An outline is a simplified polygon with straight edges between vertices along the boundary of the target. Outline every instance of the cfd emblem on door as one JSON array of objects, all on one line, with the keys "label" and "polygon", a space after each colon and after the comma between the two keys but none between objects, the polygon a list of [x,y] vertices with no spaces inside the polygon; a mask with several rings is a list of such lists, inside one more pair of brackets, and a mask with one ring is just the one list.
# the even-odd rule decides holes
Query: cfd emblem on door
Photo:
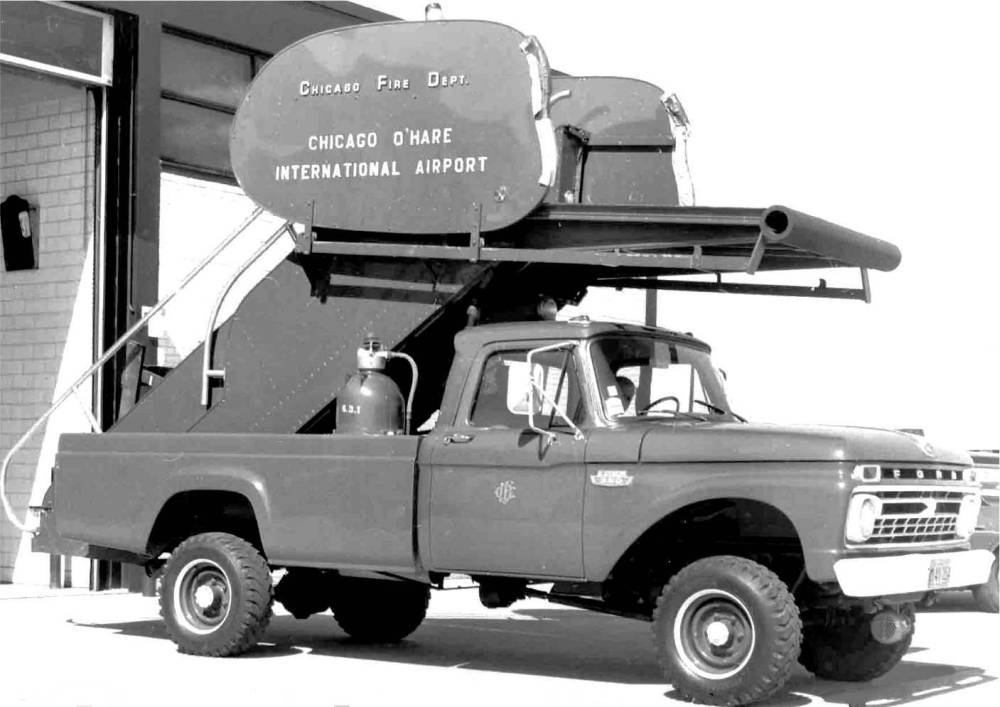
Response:
[{"label": "cfd emblem on door", "polygon": [[504,481],[499,484],[494,491],[494,494],[499,502],[504,505],[516,498],[515,493],[516,487],[514,483],[510,481]]}]

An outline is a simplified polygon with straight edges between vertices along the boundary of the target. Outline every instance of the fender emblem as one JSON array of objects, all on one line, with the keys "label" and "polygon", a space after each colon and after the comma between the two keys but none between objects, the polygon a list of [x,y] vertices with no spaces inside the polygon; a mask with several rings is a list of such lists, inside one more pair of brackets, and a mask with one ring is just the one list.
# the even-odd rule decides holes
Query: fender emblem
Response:
[{"label": "fender emblem", "polygon": [[602,469],[591,475],[590,480],[593,485],[607,487],[624,487],[631,486],[634,480],[634,476],[629,474],[626,470],[612,469]]},{"label": "fender emblem", "polygon": [[515,493],[516,487],[514,483],[510,481],[504,481],[499,484],[494,491],[494,494],[499,502],[503,505],[507,504],[512,500],[516,498]]}]

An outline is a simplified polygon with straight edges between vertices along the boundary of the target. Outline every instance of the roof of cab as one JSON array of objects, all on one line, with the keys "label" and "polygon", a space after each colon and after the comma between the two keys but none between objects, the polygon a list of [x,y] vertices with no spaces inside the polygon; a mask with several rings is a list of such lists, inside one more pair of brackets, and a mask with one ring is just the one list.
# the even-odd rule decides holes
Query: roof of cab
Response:
[{"label": "roof of cab", "polygon": [[660,328],[633,324],[583,320],[574,321],[532,321],[488,324],[467,328],[457,333],[455,339],[455,349],[466,348],[477,349],[489,344],[500,342],[550,340],[585,339],[605,334],[653,335],[658,337],[679,340],[710,351],[709,345],[691,335]]}]

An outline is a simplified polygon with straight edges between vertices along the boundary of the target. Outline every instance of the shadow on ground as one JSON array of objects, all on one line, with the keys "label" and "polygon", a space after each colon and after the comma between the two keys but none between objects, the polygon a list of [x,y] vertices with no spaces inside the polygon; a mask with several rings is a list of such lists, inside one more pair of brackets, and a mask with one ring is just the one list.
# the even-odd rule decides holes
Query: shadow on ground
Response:
[{"label": "shadow on ground", "polygon": [[[636,685],[664,684],[654,658],[648,624],[610,616],[557,609],[520,610],[494,620],[475,617],[429,617],[410,638],[397,645],[371,645],[355,642],[342,632],[328,613],[302,621],[283,615],[274,617],[261,644],[239,660],[292,656],[304,653],[322,656],[529,675]],[[865,685],[818,680],[799,666],[794,673],[786,692],[765,704],[793,707],[822,701],[853,706],[876,702],[880,707],[905,704],[933,695],[955,693],[996,679],[979,668],[906,660],[886,676]],[[81,628],[107,629],[131,636],[170,640],[161,620],[114,623],[78,624]],[[665,698],[679,698],[673,690],[666,691]],[[916,645],[910,655],[926,650]]]},{"label": "shadow on ground", "polygon": [[[821,699],[829,704],[857,706],[876,704],[880,707],[889,707],[907,704],[933,696],[947,696],[948,704],[962,704],[964,699],[962,691],[996,680],[995,676],[989,675],[982,668],[905,660],[885,676],[869,683],[847,683],[817,680],[804,671],[793,677],[788,686],[792,699],[802,696]],[[787,703],[777,700],[774,705]],[[813,702],[809,700],[798,704]]]},{"label": "shadow on ground", "polygon": [[937,593],[929,606],[925,605],[918,606],[918,612],[937,613],[945,613],[966,612],[981,613],[987,616],[991,614],[978,606],[971,591],[948,591]]}]

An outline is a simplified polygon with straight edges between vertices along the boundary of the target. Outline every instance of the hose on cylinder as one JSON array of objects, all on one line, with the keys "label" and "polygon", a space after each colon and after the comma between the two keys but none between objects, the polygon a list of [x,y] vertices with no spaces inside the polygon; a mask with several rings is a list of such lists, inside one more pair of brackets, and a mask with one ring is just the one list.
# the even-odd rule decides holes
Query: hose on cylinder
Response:
[{"label": "hose on cylinder", "polygon": [[418,369],[415,360],[408,354],[401,352],[388,351],[387,358],[398,358],[405,359],[409,364],[411,368],[412,374],[410,390],[407,399],[404,417],[404,431],[407,435],[411,433],[411,428],[412,408],[418,380]]}]

